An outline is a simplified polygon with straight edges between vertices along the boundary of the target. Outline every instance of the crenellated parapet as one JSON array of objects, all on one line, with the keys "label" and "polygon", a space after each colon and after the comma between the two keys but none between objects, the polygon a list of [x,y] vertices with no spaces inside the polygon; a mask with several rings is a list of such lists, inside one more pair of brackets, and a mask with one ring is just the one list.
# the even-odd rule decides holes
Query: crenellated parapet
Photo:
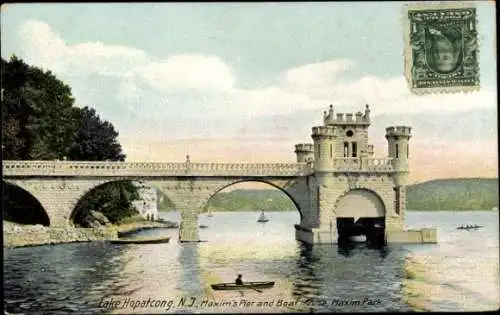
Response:
[{"label": "crenellated parapet", "polygon": [[295,145],[295,153],[304,152],[313,152],[313,144],[309,143],[300,143]]},{"label": "crenellated parapet", "polygon": [[314,126],[316,127],[312,127],[312,138],[315,140],[322,138],[332,138],[336,136],[335,129],[334,127],[330,126]]},{"label": "crenellated parapet", "polygon": [[308,162],[312,162],[314,159],[314,151],[313,144],[307,143],[300,143],[295,145],[295,151],[298,163]]},{"label": "crenellated parapet", "polygon": [[334,114],[333,105],[330,105],[330,108],[328,114],[325,110],[323,120],[325,125],[347,125],[351,124],[362,125],[370,125],[370,110],[367,104],[364,115],[361,111],[354,113],[338,113]]},{"label": "crenellated parapet", "polygon": [[391,137],[405,137],[410,138],[411,136],[411,127],[407,126],[391,126],[386,128],[386,134],[385,136],[386,138]]}]

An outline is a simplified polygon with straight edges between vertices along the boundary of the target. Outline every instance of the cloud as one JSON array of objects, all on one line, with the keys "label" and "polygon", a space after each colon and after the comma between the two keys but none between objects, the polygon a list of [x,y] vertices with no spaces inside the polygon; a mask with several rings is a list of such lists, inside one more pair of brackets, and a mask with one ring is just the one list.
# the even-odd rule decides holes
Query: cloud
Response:
[{"label": "cloud", "polygon": [[286,86],[290,89],[298,88],[302,89],[306,89],[310,92],[323,91],[325,88],[330,89],[334,83],[338,80],[339,75],[354,66],[353,60],[341,59],[339,60],[330,61],[319,63],[309,64],[301,66],[288,70],[284,75],[284,81]]},{"label": "cloud", "polygon": [[232,89],[234,84],[234,79],[230,70],[225,63],[215,56],[193,55],[180,55],[170,57],[163,61],[149,63],[133,70],[133,74],[152,87],[160,91],[170,92],[181,89],[186,90],[215,90],[228,91]]},{"label": "cloud", "polygon": [[29,63],[45,68],[49,69],[61,75],[77,76],[86,75],[98,75],[119,77],[123,77],[127,75],[127,70],[139,66],[148,62],[150,58],[144,51],[138,49],[122,46],[108,45],[98,42],[83,43],[72,45],[68,45],[61,39],[59,35],[53,32],[49,25],[45,22],[37,20],[28,20],[22,26],[19,33],[22,44],[21,56]]},{"label": "cloud", "polygon": [[[410,92],[404,76],[382,77],[370,74],[351,79],[348,71],[357,66],[356,61],[344,59],[300,65],[276,75],[275,84],[263,87],[244,89],[237,87],[237,80],[228,64],[214,55],[192,54],[154,57],[139,49],[96,42],[68,44],[43,21],[30,20],[23,24],[19,37],[22,49],[19,55],[28,63],[50,69],[81,94],[76,96],[78,104],[95,106],[98,112],[105,112],[119,131],[126,152],[132,160],[145,160],[153,153],[155,160],[182,160],[189,151],[197,161],[294,161],[293,143],[310,141],[311,127],[322,123],[322,113],[331,103],[337,112],[355,112],[364,108],[364,104],[370,104],[374,121],[370,140],[382,156],[386,154],[386,144],[383,135],[386,124],[408,124],[414,127],[414,162],[418,178],[430,178],[436,174],[481,174],[478,161],[484,152],[485,169],[491,173],[497,169],[495,156],[498,152],[490,150],[496,142],[496,120],[484,118],[496,111],[496,86],[483,86],[480,91],[469,93],[415,95]],[[93,104],[82,104],[81,99],[91,100]],[[150,147],[144,147],[149,140],[155,143]],[[480,138],[485,142],[474,141]]]},{"label": "cloud", "polygon": [[396,114],[415,113],[430,111],[449,112],[458,112],[472,109],[494,107],[496,103],[496,88],[483,87],[481,91],[464,94],[436,94],[420,96],[410,93],[404,76],[384,78],[369,74],[354,80],[347,77],[347,71],[357,66],[354,60],[342,59],[303,65],[290,69],[277,76],[278,82],[273,86],[251,89],[239,89],[235,87],[236,80],[229,66],[217,56],[197,54],[175,55],[164,58],[156,58],[139,49],[94,42],[67,45],[44,21],[28,20],[21,28],[23,56],[30,63],[48,68],[70,80],[78,76],[111,76],[119,80],[118,88],[111,97],[125,109],[139,116],[179,120],[179,116],[189,120],[191,114],[208,120],[224,116],[228,119],[246,121],[267,116],[288,115],[305,110],[318,110],[319,114],[331,103],[337,110],[350,112],[360,110],[366,102],[371,105],[374,113]]}]

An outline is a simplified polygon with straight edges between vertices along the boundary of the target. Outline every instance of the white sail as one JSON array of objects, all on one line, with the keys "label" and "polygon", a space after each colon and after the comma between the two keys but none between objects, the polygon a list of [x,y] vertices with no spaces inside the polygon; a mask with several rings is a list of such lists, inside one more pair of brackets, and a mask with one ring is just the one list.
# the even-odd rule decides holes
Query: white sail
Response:
[{"label": "white sail", "polygon": [[259,222],[263,222],[268,221],[268,220],[265,215],[264,212],[265,211],[262,211],[257,221]]}]

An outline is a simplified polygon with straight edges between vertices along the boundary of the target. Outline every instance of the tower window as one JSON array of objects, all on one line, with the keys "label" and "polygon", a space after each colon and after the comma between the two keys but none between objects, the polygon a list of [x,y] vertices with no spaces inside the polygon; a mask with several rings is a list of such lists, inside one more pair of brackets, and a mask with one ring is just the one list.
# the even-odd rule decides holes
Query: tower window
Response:
[{"label": "tower window", "polygon": [[399,146],[397,143],[395,146],[395,157],[398,158],[399,156]]},{"label": "tower window", "polygon": [[334,145],[330,144],[330,156],[332,159],[333,155],[333,147],[332,146]]},{"label": "tower window", "polygon": [[357,157],[357,144],[356,142],[352,142],[352,157]]},{"label": "tower window", "polygon": [[346,133],[347,138],[348,137],[352,137],[354,133],[353,132],[352,130],[348,130]]},{"label": "tower window", "polygon": [[318,144],[317,148],[318,146],[318,156],[320,156],[320,144]]},{"label": "tower window", "polygon": [[400,192],[400,188],[399,186],[394,188],[395,196],[395,212],[398,214],[400,214],[401,208],[401,201]]},{"label": "tower window", "polygon": [[409,158],[409,144],[407,144],[407,158]]},{"label": "tower window", "polygon": [[348,157],[348,142],[344,142],[344,147],[343,151],[344,153],[343,155],[344,157]]}]

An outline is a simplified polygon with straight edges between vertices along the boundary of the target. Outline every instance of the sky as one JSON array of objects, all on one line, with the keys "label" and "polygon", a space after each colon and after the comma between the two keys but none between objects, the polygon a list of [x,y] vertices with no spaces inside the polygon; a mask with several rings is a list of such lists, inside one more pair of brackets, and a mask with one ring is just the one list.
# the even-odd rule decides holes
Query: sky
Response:
[{"label": "sky", "polygon": [[183,162],[189,153],[192,162],[295,162],[295,143],[311,142],[311,127],[322,124],[322,113],[332,104],[336,112],[355,112],[370,104],[372,120],[370,139],[377,157],[387,157],[387,143],[384,137],[385,126],[406,124],[412,126],[413,135],[410,141],[410,183],[439,178],[462,177],[498,177],[498,165],[495,8],[494,3],[477,1],[480,50],[480,90],[472,93],[444,93],[419,96],[409,92],[404,75],[403,2],[233,3],[118,3],[66,4],[58,3],[1,5],[2,58],[7,59],[14,54],[29,64],[51,71],[71,88],[78,107],[93,106],[103,119],[110,121],[119,132],[119,140],[129,161]]}]

